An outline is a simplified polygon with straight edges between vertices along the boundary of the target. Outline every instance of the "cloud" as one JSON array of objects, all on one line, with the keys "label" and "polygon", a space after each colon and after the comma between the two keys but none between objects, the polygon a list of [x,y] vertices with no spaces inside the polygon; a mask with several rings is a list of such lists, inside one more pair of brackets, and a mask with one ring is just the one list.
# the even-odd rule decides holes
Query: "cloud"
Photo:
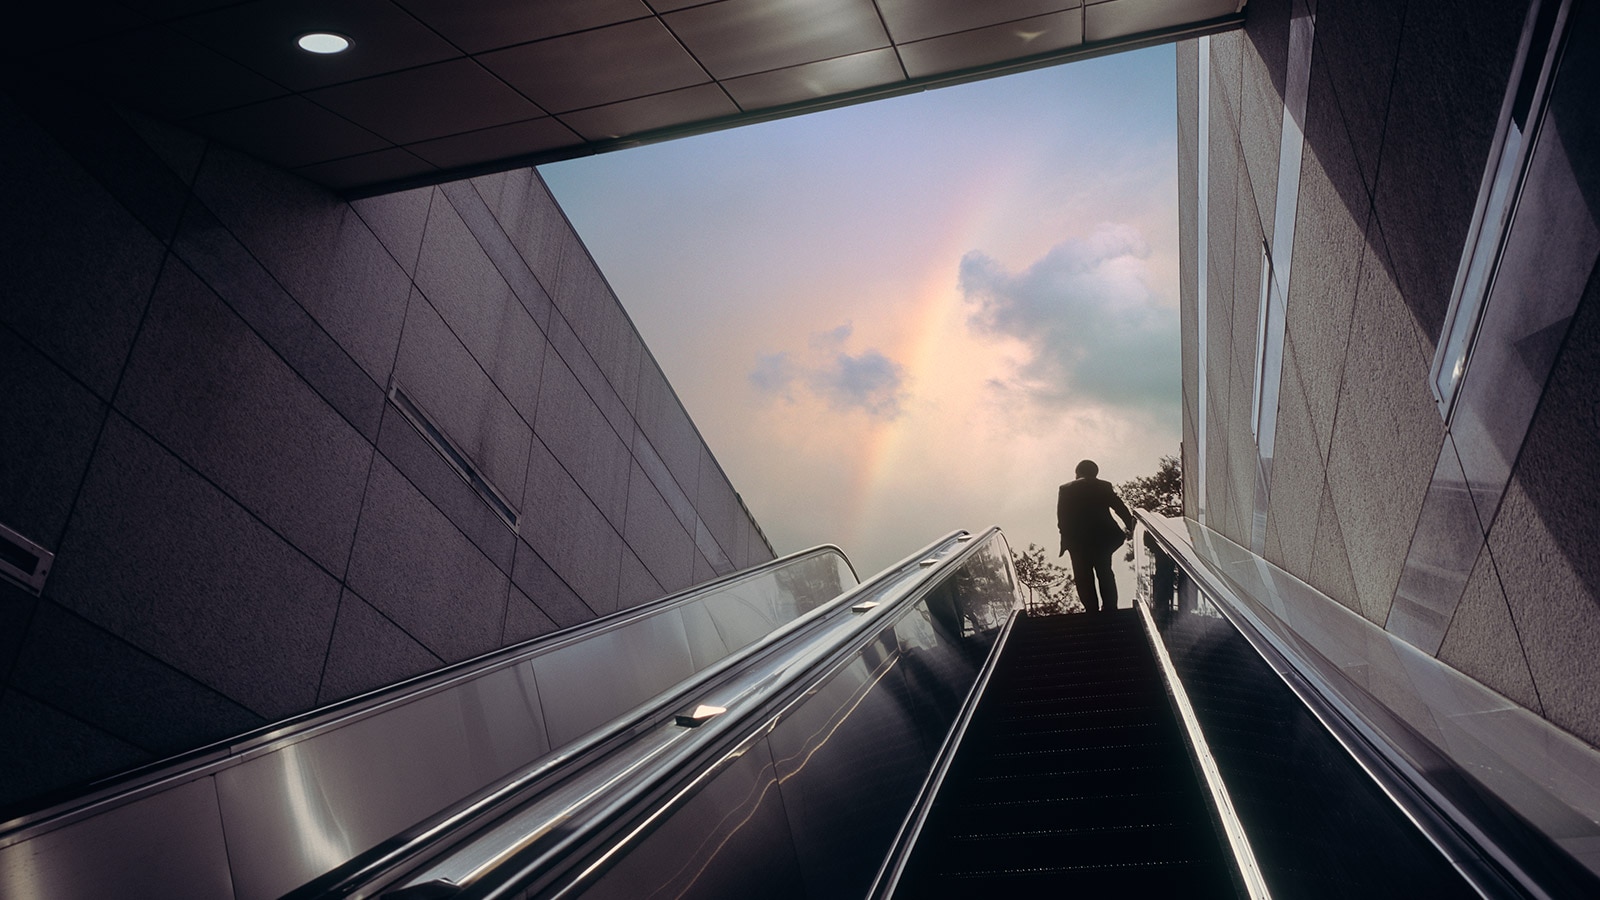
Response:
[{"label": "cloud", "polygon": [[891,420],[898,418],[909,395],[906,389],[907,378],[904,366],[872,347],[855,354],[846,351],[845,346],[853,332],[852,324],[847,323],[833,329],[812,335],[808,342],[808,351],[799,359],[787,351],[760,355],[747,377],[760,393],[796,402],[795,389],[799,386],[837,411],[860,411],[872,418]]},{"label": "cloud", "polygon": [[1090,235],[1060,243],[1026,269],[1015,274],[979,250],[966,253],[960,264],[960,290],[973,309],[968,322],[975,333],[1013,338],[1026,347],[1026,355],[1006,382],[1036,403],[1058,408],[1098,405],[1147,412],[1169,412],[1177,408],[1180,398],[1178,313],[1151,291],[1147,261],[1151,251],[1137,228],[1126,225],[1101,224]]}]

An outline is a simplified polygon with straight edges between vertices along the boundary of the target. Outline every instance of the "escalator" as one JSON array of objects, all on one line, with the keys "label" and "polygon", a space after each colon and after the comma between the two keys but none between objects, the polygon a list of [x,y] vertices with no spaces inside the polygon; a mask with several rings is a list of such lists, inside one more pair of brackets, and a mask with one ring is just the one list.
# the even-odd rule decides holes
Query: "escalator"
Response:
[{"label": "escalator", "polygon": [[1069,890],[1126,892],[1134,896],[1236,897],[1237,893],[1228,851],[1219,837],[1156,660],[1135,610],[1022,619],[1016,624],[894,896],[939,898],[1056,897]]},{"label": "escalator", "polygon": [[[0,897],[384,898],[388,900],[839,898],[1056,897],[1111,890],[1134,896],[1342,898],[1600,896],[1600,882],[1570,849],[1600,844],[1600,821],[1581,820],[1583,776],[1600,765],[1565,747],[1569,769],[1537,776],[1566,785],[1568,797],[1523,790],[1502,765],[1492,789],[1339,684],[1307,639],[1275,636],[1267,607],[1228,593],[1262,566],[1219,543],[1193,551],[1174,524],[1148,520],[1149,547],[1160,537],[1165,571],[1141,561],[1139,607],[1102,615],[1023,616],[1003,534],[954,532],[859,585],[836,549],[799,554],[643,608],[242,737],[0,830]],[[1339,661],[1378,687],[1384,674],[1344,649]],[[1303,634],[1334,633],[1336,622],[1303,620]],[[1433,677],[1450,697],[1468,697],[1470,686]],[[1304,618],[1278,596],[1274,609]]]}]

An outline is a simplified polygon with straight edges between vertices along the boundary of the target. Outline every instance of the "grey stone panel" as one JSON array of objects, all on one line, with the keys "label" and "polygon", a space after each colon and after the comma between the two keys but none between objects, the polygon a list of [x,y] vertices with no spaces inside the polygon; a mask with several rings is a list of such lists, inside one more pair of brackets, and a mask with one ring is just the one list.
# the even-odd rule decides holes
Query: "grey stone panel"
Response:
[{"label": "grey stone panel", "polygon": [[530,640],[557,630],[559,626],[514,585],[511,588],[501,644],[507,646]]},{"label": "grey stone panel", "polygon": [[1250,7],[1245,26],[1245,40],[1241,49],[1239,132],[1244,168],[1254,188],[1254,206],[1245,208],[1247,213],[1253,213],[1262,230],[1271,234],[1275,215],[1286,73],[1289,65],[1288,52],[1292,0],[1256,0]]},{"label": "grey stone panel", "polygon": [[5,215],[0,218],[0,271],[5,302],[0,305],[0,319],[99,395],[110,399],[166,253],[163,245],[81,168],[69,161],[56,144],[6,98],[0,96],[0,129],[7,137],[0,145],[0,170],[28,175],[8,180]]},{"label": "grey stone panel", "polygon": [[34,595],[7,581],[0,580],[0,688],[5,684],[39,601]]},{"label": "grey stone panel", "polygon": [[1552,531],[1560,522],[1544,519],[1544,511],[1530,495],[1519,472],[1508,487],[1488,542],[1545,717],[1591,744],[1600,744],[1600,695],[1593,689],[1600,679],[1600,606],[1566,553],[1562,552],[1563,538]]},{"label": "grey stone panel", "polygon": [[691,585],[693,577],[692,565],[695,552],[691,535],[681,526],[669,507],[636,463],[629,484],[626,528],[623,533],[627,543],[666,591],[675,591]]},{"label": "grey stone panel", "polygon": [[459,447],[516,509],[523,482],[533,430],[427,300],[419,294],[413,297],[395,366],[395,380],[416,405]]},{"label": "grey stone panel", "polygon": [[166,267],[116,399],[119,410],[325,568],[340,577],[347,560],[373,448],[180,262]]},{"label": "grey stone panel", "polygon": [[369,441],[375,439],[383,404],[383,389],[303,307],[299,305],[221,223],[198,203],[189,207],[173,251],[278,354]]},{"label": "grey stone panel", "polygon": [[1363,608],[1356,586],[1338,515],[1330,492],[1325,485],[1318,509],[1317,539],[1314,546],[1310,574],[1307,580],[1312,586],[1370,620],[1381,624],[1382,609],[1375,606],[1371,612]]},{"label": "grey stone panel", "polygon": [[[1600,600],[1600,534],[1600,480],[1595,473],[1595,462],[1600,459],[1600,407],[1595,398],[1600,379],[1600,267],[1591,277],[1561,353],[1556,362],[1517,461],[1515,477],[1580,584],[1574,588]],[[1492,526],[1497,532],[1502,527],[1497,520]],[[1501,536],[1513,540],[1513,532]]]},{"label": "grey stone panel", "polygon": [[107,407],[85,387],[6,328],[0,327],[0,397],[0,461],[0,522],[48,548],[56,549],[99,433]]},{"label": "grey stone panel", "polygon": [[72,89],[35,82],[27,92],[26,111],[81,166],[163,243],[169,241],[176,231],[189,188],[109,104]]},{"label": "grey stone panel", "polygon": [[708,449],[702,446],[697,495],[696,509],[720,549],[715,552],[703,551],[712,564],[719,567],[724,560],[718,560],[718,554],[731,558],[730,548],[734,546],[737,529],[736,523],[742,512],[734,491],[726,476]]},{"label": "grey stone panel", "polygon": [[1268,542],[1276,535],[1280,550],[1278,557],[1267,556],[1271,561],[1303,579],[1309,571],[1316,538],[1316,519],[1309,513],[1319,504],[1325,481],[1325,473],[1303,392],[1298,363],[1291,344],[1286,344],[1267,523]]},{"label": "grey stone panel", "polygon": [[[728,574],[737,568],[731,558],[712,535],[702,519],[697,525],[694,537],[696,557],[704,559],[711,572],[717,575]],[[694,583],[699,583],[702,579],[697,577]]]},{"label": "grey stone panel", "polygon": [[350,204],[406,273],[414,276],[431,205],[436,201],[436,191],[432,188],[419,188],[355,200]]},{"label": "grey stone panel", "polygon": [[582,384],[591,401],[598,407],[620,437],[629,442],[635,427],[635,421],[629,406],[602,372],[563,316],[552,316],[548,334],[551,347]]},{"label": "grey stone panel", "polygon": [[[602,616],[616,609],[622,538],[580,487],[541,443],[536,440],[532,443],[522,509],[527,510],[521,531],[523,538],[564,582],[572,588],[588,607]],[[529,596],[539,603],[539,595],[529,590]]]},{"label": "grey stone panel", "polygon": [[692,579],[690,584],[702,584],[726,572],[721,573],[717,572],[715,567],[708,561],[704,555],[697,550],[694,555]]},{"label": "grey stone panel", "polygon": [[1212,127],[1213,135],[1219,130],[1219,116],[1231,143],[1237,141],[1242,78],[1243,56],[1246,39],[1243,31],[1231,31],[1213,35],[1210,39],[1212,87],[1210,97],[1213,120]]},{"label": "grey stone panel", "polygon": [[1362,268],[1339,406],[1332,436],[1328,468],[1329,482],[1365,615],[1380,623],[1385,620],[1439,452],[1444,430],[1427,384],[1427,365],[1417,348],[1412,320],[1384,266],[1375,263],[1370,253]]},{"label": "grey stone panel", "polygon": [[521,169],[473,179],[473,185],[502,226],[548,295],[554,294],[564,248],[575,241],[566,218],[533,169]]},{"label": "grey stone panel", "polygon": [[631,453],[577,379],[561,360],[552,355],[546,362],[534,432],[613,525],[620,530],[626,509]]},{"label": "grey stone panel", "polygon": [[1376,213],[1389,247],[1391,274],[1418,325],[1430,357],[1440,333],[1484,171],[1527,6],[1527,2],[1474,2],[1469,8],[1442,0],[1412,0],[1407,6],[1374,195]]},{"label": "grey stone panel", "polygon": [[264,719],[98,627],[46,600],[40,602],[9,686],[135,746],[159,755],[170,755],[267,724]]},{"label": "grey stone panel", "polygon": [[445,662],[456,662],[498,647],[503,628],[509,579],[393,466],[380,456],[374,461],[350,565],[347,586]]},{"label": "grey stone panel", "polygon": [[663,374],[653,361],[649,361],[640,374],[637,402],[635,408],[639,426],[685,494],[692,496],[698,485],[698,471],[702,440]]},{"label": "grey stone panel", "polygon": [[6,774],[0,781],[0,805],[18,802],[152,760],[152,754],[14,691],[0,691],[0,771]]},{"label": "grey stone panel", "polygon": [[311,707],[339,595],[336,581],[241,507],[115,413],[109,419],[51,576],[50,595],[59,603],[270,720]]},{"label": "grey stone panel", "polygon": [[442,660],[353,592],[345,590],[342,595],[318,695],[318,704],[327,704],[395,683],[439,667]]},{"label": "grey stone panel", "polygon": [[543,358],[547,345],[544,335],[449,202],[433,203],[417,269],[416,284],[462,343],[527,421],[534,421]]},{"label": "grey stone panel", "polygon": [[1473,500],[1452,439],[1446,435],[1406,556],[1386,629],[1427,653],[1436,654],[1484,545],[1484,530],[1478,520]]},{"label": "grey stone panel", "polygon": [[527,543],[518,542],[513,578],[515,589],[560,627],[565,628],[596,618],[596,613],[545,562]]},{"label": "grey stone panel", "polygon": [[754,564],[750,554],[750,547],[754,525],[741,502],[736,522],[736,531],[734,539],[734,547],[729,551],[735,568],[741,570],[749,567]]},{"label": "grey stone panel", "polygon": [[[1317,78],[1323,79],[1333,96],[1324,102],[1331,106],[1323,114],[1337,114],[1347,128],[1355,163],[1356,179],[1335,183],[1352,212],[1366,208],[1376,182],[1379,153],[1382,145],[1406,5],[1388,0],[1346,0],[1321,5],[1317,10],[1313,62],[1312,92],[1318,91]],[[1307,145],[1319,153],[1325,152],[1307,128]]]},{"label": "grey stone panel", "polygon": [[1594,476],[1594,460],[1600,457],[1600,408],[1595,401],[1595,385],[1600,383],[1600,277],[1592,276],[1523,447],[1509,488],[1489,533],[1490,545],[1547,717],[1593,743],[1600,743],[1600,697],[1593,688],[1600,680],[1595,648],[1600,645],[1600,561],[1593,550],[1600,538],[1600,480]]},{"label": "grey stone panel", "polygon": [[1309,410],[1321,458],[1326,460],[1341,388],[1359,272],[1365,249],[1370,210],[1365,202],[1352,209],[1350,195],[1365,197],[1351,143],[1346,137],[1338,104],[1332,95],[1326,70],[1314,55],[1308,94],[1305,151],[1303,155],[1297,211],[1296,236],[1286,310],[1287,342],[1293,344],[1299,361]]},{"label": "grey stone panel", "polygon": [[172,171],[184,185],[192,184],[204,155],[207,143],[205,139],[193,133],[169,125],[142,113],[123,108],[117,110],[118,114],[139,137]]},{"label": "grey stone panel", "polygon": [[388,382],[411,286],[409,277],[350,205],[312,184],[215,145],[209,151],[195,185],[196,195],[239,239],[297,302],[301,304],[379,385]]},{"label": "grey stone panel", "polygon": [[470,182],[450,182],[439,188],[462,219],[502,277],[519,299],[528,313],[542,330],[549,331],[553,305],[547,292],[482,197]]},{"label": "grey stone panel", "polygon": [[390,404],[385,411],[378,447],[386,459],[486,556],[505,572],[512,572],[517,537],[505,521],[410,422],[398,409]]},{"label": "grey stone panel", "polygon": [[564,252],[557,287],[552,295],[557,307],[594,359],[596,363],[621,396],[632,396],[636,393],[642,345],[632,323],[587,251],[573,235],[573,245]]},{"label": "grey stone panel", "polygon": [[663,589],[660,584],[628,546],[624,546],[622,551],[618,609],[627,609],[666,596],[668,592]]},{"label": "grey stone panel", "polygon": [[699,515],[692,500],[679,486],[676,480],[641,429],[635,427],[631,448],[634,459],[666,502],[686,531],[694,529],[699,521]]},{"label": "grey stone panel", "polygon": [[1525,655],[1502,588],[1492,555],[1486,547],[1478,557],[1437,655],[1440,660],[1496,690],[1523,706],[1537,712],[1541,707]]}]

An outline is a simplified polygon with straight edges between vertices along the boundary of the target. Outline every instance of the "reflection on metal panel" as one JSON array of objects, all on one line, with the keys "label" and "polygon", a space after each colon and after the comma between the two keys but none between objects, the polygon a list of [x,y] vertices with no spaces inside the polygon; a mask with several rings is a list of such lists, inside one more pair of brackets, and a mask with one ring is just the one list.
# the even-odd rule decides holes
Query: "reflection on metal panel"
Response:
[{"label": "reflection on metal panel", "polygon": [[[159,897],[165,900],[210,900],[233,897],[214,786],[210,778],[204,777],[53,831],[32,840],[0,849],[0,897],[51,900],[97,900],[119,897]],[[175,881],[164,876],[181,870],[185,877]]]},{"label": "reflection on metal panel", "polygon": [[892,629],[876,638],[849,664],[815,689],[805,703],[791,710],[769,736],[784,803],[810,897],[858,896],[876,871],[884,851],[911,804],[931,759],[919,732],[897,658],[898,649]]},{"label": "reflection on metal panel", "polygon": [[530,671],[523,666],[501,669],[450,691],[438,693],[222,770],[216,777],[235,880],[240,900],[277,897],[548,752]]},{"label": "reflection on metal panel", "polygon": [[796,861],[767,741],[757,740],[724,760],[724,767],[694,792],[671,816],[627,853],[581,896],[587,900],[637,900],[644,897],[705,898],[754,897],[797,900],[807,897]]},{"label": "reflection on metal panel", "polygon": [[0,896],[26,896],[39,885],[52,900],[121,896],[180,897],[277,897],[484,790],[511,782],[551,758],[551,752],[729,656],[710,596],[731,592],[764,612],[725,628],[746,636],[757,618],[773,629],[833,599],[857,579],[838,550],[827,548],[764,564],[747,573],[455,667],[239,738],[201,757],[153,770],[129,786],[12,823],[0,836]]},{"label": "reflection on metal panel", "polygon": [[559,649],[532,662],[542,692],[546,725],[553,747],[569,743],[695,672],[682,616],[677,609]]}]

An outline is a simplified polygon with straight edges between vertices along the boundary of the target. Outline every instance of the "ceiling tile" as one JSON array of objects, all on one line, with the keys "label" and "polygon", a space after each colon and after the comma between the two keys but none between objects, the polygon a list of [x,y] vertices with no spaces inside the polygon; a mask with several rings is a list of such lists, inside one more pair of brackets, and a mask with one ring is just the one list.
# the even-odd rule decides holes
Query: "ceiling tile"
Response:
[{"label": "ceiling tile", "polygon": [[564,147],[581,145],[584,139],[554,118],[546,117],[527,121],[514,123],[414,144],[406,148],[418,156],[442,168],[458,168],[491,161],[512,159]]},{"label": "ceiling tile", "polygon": [[709,77],[657,19],[645,19],[538,42],[481,55],[477,59],[551,113],[604,104],[707,82]]},{"label": "ceiling tile", "polygon": [[735,114],[739,110],[718,86],[709,84],[565,114],[558,117],[587,140],[600,141],[618,138],[672,126],[718,118]]},{"label": "ceiling tile", "polygon": [[871,0],[723,0],[667,14],[661,17],[712,75],[719,80],[857,53],[890,45]]},{"label": "ceiling tile", "polygon": [[1238,5],[1237,0],[1189,0],[1183,3],[1174,3],[1169,0],[1112,0],[1091,5],[1086,10],[1087,41],[1099,42],[1234,14]]},{"label": "ceiling tile", "polygon": [[892,38],[899,44],[1081,7],[1083,0],[987,0],[983,2],[968,0],[876,0]]},{"label": "ceiling tile", "polygon": [[395,0],[464,51],[476,53],[650,16],[653,12],[641,0],[485,0]]},{"label": "ceiling tile", "polygon": [[743,110],[751,110],[781,106],[905,81],[905,75],[894,50],[886,48],[848,56],[727,80],[722,85]]},{"label": "ceiling tile", "polygon": [[187,123],[203,134],[286,168],[294,168],[381,149],[389,143],[376,135],[297,95],[291,95],[248,106],[195,118]]},{"label": "ceiling tile", "polygon": [[[459,51],[416,19],[386,0],[343,0],[329,3],[318,0],[265,0],[175,21],[174,26],[223,54],[298,92],[461,56]],[[300,50],[294,42],[300,34],[321,29],[347,35],[353,43],[344,53],[320,56]]]},{"label": "ceiling tile", "polygon": [[166,119],[178,119],[252,103],[287,93],[284,88],[167,27],[155,26],[62,51],[57,62],[70,78]]},{"label": "ceiling tile", "polygon": [[339,190],[421,175],[436,171],[434,166],[399,148],[389,148],[375,152],[295,169],[296,174],[335,190]]},{"label": "ceiling tile", "polygon": [[309,92],[304,96],[399,145],[541,116],[545,113],[471,59],[459,59]]},{"label": "ceiling tile", "polygon": [[1074,10],[902,45],[899,49],[909,75],[914,78],[959,71],[1014,59],[1021,59],[1079,45],[1082,41],[1082,13]]}]

